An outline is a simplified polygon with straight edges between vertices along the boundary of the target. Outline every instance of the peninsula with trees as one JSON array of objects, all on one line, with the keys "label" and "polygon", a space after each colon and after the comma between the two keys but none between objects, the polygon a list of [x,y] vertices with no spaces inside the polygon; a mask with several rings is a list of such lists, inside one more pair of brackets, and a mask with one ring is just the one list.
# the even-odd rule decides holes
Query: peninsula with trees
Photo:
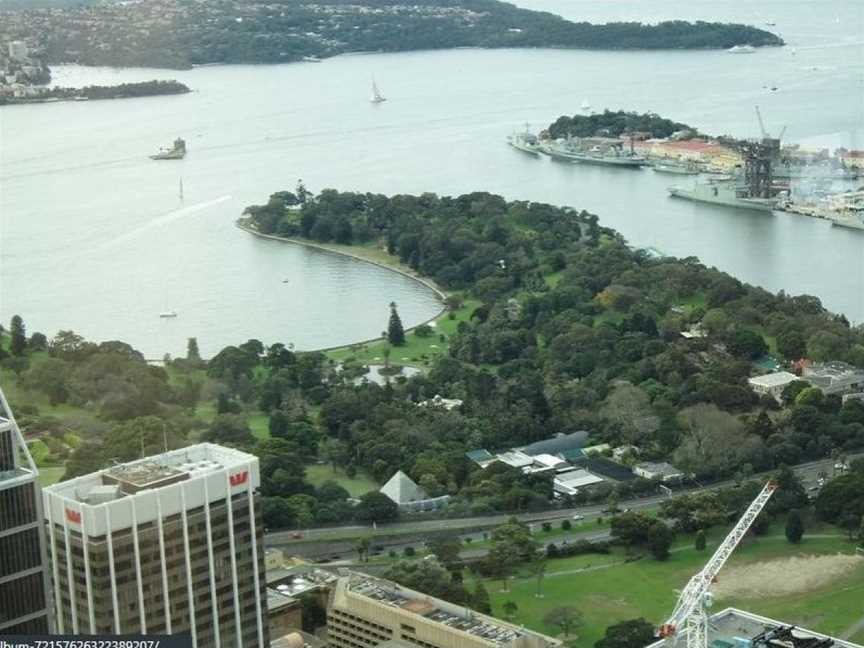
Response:
[{"label": "peninsula with trees", "polygon": [[27,103],[41,103],[61,101],[71,101],[135,98],[152,96],[185,94],[191,92],[189,87],[175,80],[153,80],[145,82],[126,83],[112,86],[101,86],[93,85],[80,88],[54,87],[29,87],[27,92],[17,95],[0,95],[0,105],[9,105]]},{"label": "peninsula with trees", "polygon": [[[483,612],[491,611],[563,637],[581,627],[597,648],[614,646],[615,625],[600,644],[603,628],[641,616],[657,621],[673,601],[673,584],[684,582],[729,522],[740,514],[772,474],[779,490],[752,529],[753,556],[788,556],[800,547],[823,554],[854,553],[853,542],[864,541],[864,444],[864,400],[801,374],[779,391],[758,391],[750,380],[778,365],[791,369],[829,364],[832,376],[864,369],[864,329],[825,309],[816,297],[775,294],[743,283],[692,258],[657,258],[635,248],[588,212],[478,192],[452,197],[432,194],[391,196],[326,190],[312,195],[301,184],[245,211],[245,226],[275,236],[368,252],[408,266],[445,289],[448,311],[431,326],[404,329],[395,304],[380,296],[381,337],[371,354],[361,345],[329,352],[295,350],[288,340],[246,340],[204,360],[193,337],[184,357],[166,358],[161,366],[148,365],[142,354],[120,341],[91,342],[68,330],[50,337],[30,330],[17,314],[0,340],[0,376],[42,475],[73,477],[140,456],[203,441],[243,448],[259,457],[263,516],[269,533],[356,521],[366,527],[356,539],[357,554],[364,563],[382,551],[370,524],[433,518],[516,516],[471,545],[480,550],[464,582],[460,536],[428,538],[427,547],[404,547],[405,561],[386,560],[387,578]],[[549,451],[548,444],[578,438],[581,445],[572,460],[608,477],[570,493],[555,491],[556,471],[528,471],[506,461],[508,453]],[[394,478],[410,480],[431,499],[448,501],[434,512],[407,511],[381,489]],[[382,384],[363,379],[364,365],[391,350],[422,370],[412,377],[396,376]],[[635,502],[666,487],[662,475],[639,472],[665,462],[680,470],[672,489],[703,486],[662,500],[650,514]],[[807,593],[806,606],[829,606],[835,588],[862,582],[851,569],[847,579]],[[816,461],[826,467],[815,493],[790,466]],[[580,580],[558,578],[544,585],[543,573],[569,575],[580,558],[605,565],[604,571],[580,570]],[[565,519],[530,530],[525,514],[556,509]],[[571,508],[605,504],[600,516],[587,521]],[[617,602],[614,613],[591,598],[597,593]],[[303,541],[298,531],[281,535],[293,548]],[[644,621],[624,630],[651,634]],[[843,626],[857,622],[861,613],[851,610]],[[588,541],[599,530],[608,530],[607,540]],[[801,606],[792,595],[779,601]]]},{"label": "peninsula with trees", "polygon": [[572,22],[554,14],[524,9],[496,0],[425,0],[420,4],[405,4],[392,0],[327,0],[321,3],[266,3],[255,0],[216,0],[204,3],[188,3],[177,0],[159,0],[145,3],[102,3],[62,8],[0,11],[0,40],[24,40],[49,63],[73,62],[86,65],[135,66],[178,68],[217,63],[272,63],[319,59],[352,52],[401,51],[463,47],[497,48],[530,47],[621,50],[730,48],[737,45],[776,46],[785,44],[779,36],[758,28],[740,24],[674,21],[651,24],[624,22],[604,24]]}]

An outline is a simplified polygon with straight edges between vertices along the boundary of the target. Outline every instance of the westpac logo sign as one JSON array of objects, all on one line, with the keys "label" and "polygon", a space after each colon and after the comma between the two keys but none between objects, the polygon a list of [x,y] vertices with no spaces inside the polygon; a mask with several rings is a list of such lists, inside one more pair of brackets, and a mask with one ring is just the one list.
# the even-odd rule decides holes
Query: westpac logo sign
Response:
[{"label": "westpac logo sign", "polygon": [[229,481],[231,486],[234,487],[244,484],[248,481],[248,471],[243,471],[229,476]]}]

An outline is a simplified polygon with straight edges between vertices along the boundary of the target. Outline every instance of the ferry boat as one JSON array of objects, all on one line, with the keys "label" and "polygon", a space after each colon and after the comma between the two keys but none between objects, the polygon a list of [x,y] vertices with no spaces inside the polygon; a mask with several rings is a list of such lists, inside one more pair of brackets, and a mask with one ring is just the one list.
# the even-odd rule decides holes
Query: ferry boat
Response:
[{"label": "ferry boat", "polygon": [[730,48],[726,51],[731,54],[751,54],[755,52],[756,48],[751,45],[737,45]]},{"label": "ferry boat", "polygon": [[178,315],[176,311],[172,310],[168,311],[160,312],[159,317],[162,318],[176,318]]},{"label": "ferry boat", "polygon": [[174,141],[172,149],[162,149],[159,153],[150,156],[151,159],[156,160],[176,160],[183,159],[186,154],[186,149],[185,140],[178,138]]},{"label": "ferry boat", "polygon": [[671,196],[689,200],[765,212],[770,212],[777,206],[777,198],[753,198],[748,196],[747,189],[739,184],[736,180],[695,183],[692,188],[687,188],[674,186],[667,189]]}]

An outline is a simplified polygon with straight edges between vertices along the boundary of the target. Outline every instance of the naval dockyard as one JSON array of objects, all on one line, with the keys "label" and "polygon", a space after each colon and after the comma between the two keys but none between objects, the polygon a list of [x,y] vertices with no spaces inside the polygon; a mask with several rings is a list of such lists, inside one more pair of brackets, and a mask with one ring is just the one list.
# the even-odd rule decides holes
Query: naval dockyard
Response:
[{"label": "naval dockyard", "polygon": [[668,195],[672,198],[759,212],[782,212],[829,220],[832,225],[864,231],[864,151],[841,149],[808,149],[796,144],[783,144],[784,127],[777,136],[769,135],[757,106],[756,112],[761,132],[761,138],[743,140],[705,137],[691,131],[681,131],[664,138],[656,138],[646,132],[626,132],[614,137],[601,131],[590,137],[552,137],[547,129],[533,134],[529,126],[508,136],[506,141],[514,150],[536,157],[545,156],[558,163],[599,165],[621,169],[622,173],[649,170],[669,176]]}]

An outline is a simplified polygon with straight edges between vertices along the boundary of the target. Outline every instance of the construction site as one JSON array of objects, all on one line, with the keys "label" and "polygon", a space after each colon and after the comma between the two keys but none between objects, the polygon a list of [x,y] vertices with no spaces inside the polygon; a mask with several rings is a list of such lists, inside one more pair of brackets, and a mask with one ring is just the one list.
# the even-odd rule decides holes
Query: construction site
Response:
[{"label": "construction site", "polygon": [[[708,648],[862,648],[857,644],[831,637],[812,631],[786,624],[782,622],[733,608],[728,608],[710,616],[708,620]],[[670,648],[676,645],[675,638],[666,638],[652,644],[647,648]],[[688,641],[685,635],[681,640]]]}]

